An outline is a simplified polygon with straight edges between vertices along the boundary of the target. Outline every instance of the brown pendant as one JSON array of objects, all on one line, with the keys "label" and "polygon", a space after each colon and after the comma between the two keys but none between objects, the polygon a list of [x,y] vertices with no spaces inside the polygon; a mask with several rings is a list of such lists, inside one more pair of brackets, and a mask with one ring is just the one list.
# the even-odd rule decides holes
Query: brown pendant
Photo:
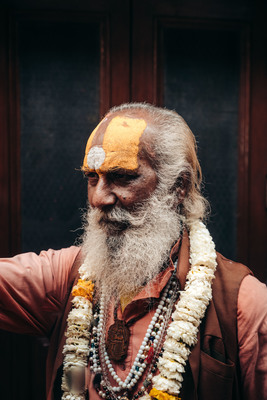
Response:
[{"label": "brown pendant", "polygon": [[109,327],[106,348],[108,354],[111,360],[119,362],[123,361],[126,358],[128,350],[130,333],[129,329],[123,320],[115,320],[114,324]]}]

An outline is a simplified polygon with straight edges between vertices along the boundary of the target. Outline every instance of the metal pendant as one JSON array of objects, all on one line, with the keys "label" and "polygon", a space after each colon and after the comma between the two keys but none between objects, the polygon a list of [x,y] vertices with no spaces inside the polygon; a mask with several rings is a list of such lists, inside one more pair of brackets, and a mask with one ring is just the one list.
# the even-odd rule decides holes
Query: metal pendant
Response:
[{"label": "metal pendant", "polygon": [[119,362],[123,361],[126,358],[128,350],[130,333],[129,329],[126,325],[124,320],[116,320],[114,324],[110,326],[107,339],[106,348],[108,354],[111,360]]}]

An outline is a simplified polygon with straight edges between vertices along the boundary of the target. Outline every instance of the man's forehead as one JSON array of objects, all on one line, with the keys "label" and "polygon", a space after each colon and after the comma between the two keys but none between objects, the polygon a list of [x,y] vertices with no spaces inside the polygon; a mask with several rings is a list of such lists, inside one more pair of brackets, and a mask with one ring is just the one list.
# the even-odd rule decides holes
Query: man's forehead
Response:
[{"label": "man's forehead", "polygon": [[132,118],[121,115],[116,115],[110,121],[110,118],[104,118],[92,133],[87,143],[83,166],[83,170],[100,170],[102,173],[112,169],[120,168],[130,170],[136,170],[138,167],[138,156],[140,140],[147,126],[147,122],[142,118]]}]

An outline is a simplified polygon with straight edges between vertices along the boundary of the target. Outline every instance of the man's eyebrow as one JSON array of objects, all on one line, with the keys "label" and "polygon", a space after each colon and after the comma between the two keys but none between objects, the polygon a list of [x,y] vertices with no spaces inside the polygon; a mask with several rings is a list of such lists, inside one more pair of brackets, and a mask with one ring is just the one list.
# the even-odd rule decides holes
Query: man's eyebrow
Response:
[{"label": "man's eyebrow", "polygon": [[83,169],[82,172],[84,176],[86,176],[91,173],[95,173],[97,172],[93,169]]},{"label": "man's eyebrow", "polygon": [[137,169],[131,170],[133,169],[127,169],[119,167],[115,167],[113,168],[108,170],[107,173],[107,174],[111,174],[115,173],[125,175],[137,175],[138,173]]}]

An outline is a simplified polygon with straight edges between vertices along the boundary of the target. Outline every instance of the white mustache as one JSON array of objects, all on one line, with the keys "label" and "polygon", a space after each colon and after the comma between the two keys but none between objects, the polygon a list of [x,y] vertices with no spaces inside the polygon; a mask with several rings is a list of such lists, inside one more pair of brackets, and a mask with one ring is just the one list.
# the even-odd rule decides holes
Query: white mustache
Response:
[{"label": "white mustache", "polygon": [[98,210],[94,210],[97,219],[99,224],[102,225],[115,224],[122,225],[126,227],[133,227],[137,228],[143,226],[147,219],[148,212],[144,205],[144,209],[140,208],[139,212],[133,211],[131,212],[124,209],[115,206],[112,210],[107,212]]}]

